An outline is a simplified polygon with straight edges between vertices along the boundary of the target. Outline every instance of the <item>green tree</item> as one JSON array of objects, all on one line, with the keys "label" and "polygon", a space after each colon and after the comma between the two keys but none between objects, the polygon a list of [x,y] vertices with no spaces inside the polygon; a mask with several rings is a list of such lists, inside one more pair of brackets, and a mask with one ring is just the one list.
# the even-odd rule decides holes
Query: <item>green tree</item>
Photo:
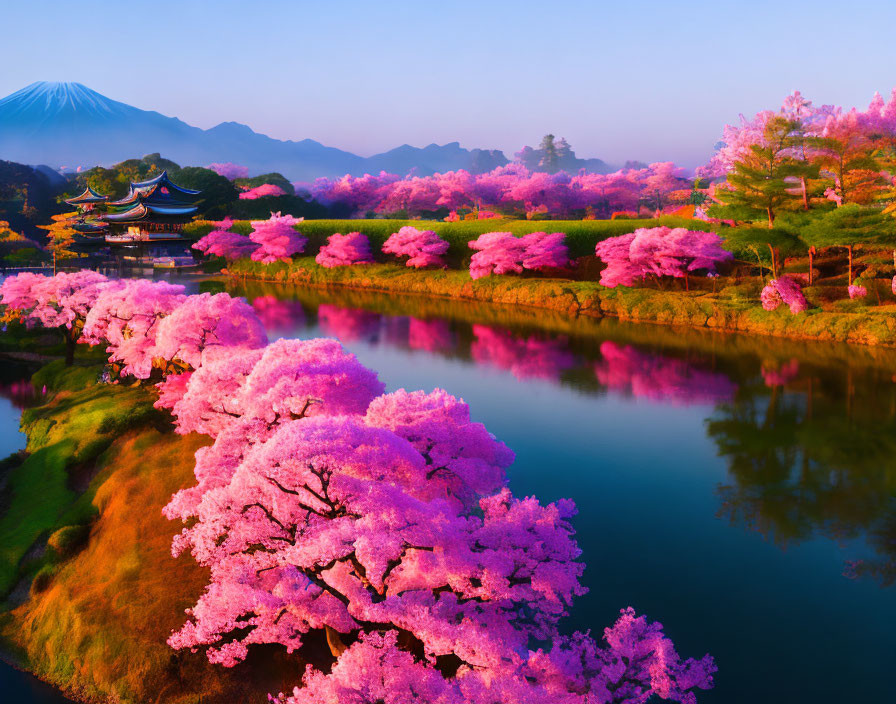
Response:
[{"label": "green tree", "polygon": [[736,259],[743,261],[751,261],[755,258],[761,274],[763,267],[767,268],[776,279],[781,258],[803,251],[804,245],[799,238],[791,233],[778,228],[769,229],[762,227],[735,227],[720,233],[724,236],[723,247],[734,255]]},{"label": "green tree", "polygon": [[209,169],[201,167],[184,167],[177,172],[176,176],[172,177],[179,186],[195,190],[200,190],[199,213],[201,217],[213,219],[222,219],[231,212],[238,198],[239,191],[231,181]]},{"label": "green tree", "polygon": [[853,252],[855,246],[868,245],[891,245],[896,243],[896,220],[882,213],[879,208],[848,204],[829,211],[810,221],[800,232],[800,236],[808,245],[818,247],[843,247],[847,249],[849,260],[848,283],[853,284]]},{"label": "green tree", "polygon": [[541,152],[541,157],[539,166],[549,173],[553,173],[557,172],[559,168],[560,156],[553,134],[546,134],[543,138],[539,148]]},{"label": "green tree", "polygon": [[794,204],[795,198],[792,191],[796,182],[803,177],[808,177],[814,170],[813,166],[794,157],[792,152],[798,143],[795,134],[799,127],[799,122],[781,117],[773,117],[766,125],[761,144],[752,145],[747,156],[735,163],[733,169],[727,176],[727,188],[717,188],[716,198],[729,208],[714,208],[713,215],[741,220],[752,220],[767,219],[768,227],[772,228],[778,211]]}]

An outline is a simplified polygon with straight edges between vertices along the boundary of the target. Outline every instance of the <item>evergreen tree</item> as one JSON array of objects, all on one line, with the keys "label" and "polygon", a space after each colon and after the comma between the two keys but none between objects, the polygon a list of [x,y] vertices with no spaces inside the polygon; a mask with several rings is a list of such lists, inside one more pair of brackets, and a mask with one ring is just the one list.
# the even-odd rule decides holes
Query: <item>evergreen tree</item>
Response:
[{"label": "evergreen tree", "polygon": [[729,208],[716,209],[718,216],[742,220],[756,220],[767,218],[768,227],[772,228],[778,211],[794,203],[793,187],[795,181],[810,175],[814,167],[792,156],[798,137],[794,136],[800,126],[798,121],[774,116],[765,126],[761,142],[750,146],[745,155],[734,164],[727,177],[727,188],[720,188],[716,194],[717,198]]},{"label": "evergreen tree", "polygon": [[559,169],[559,161],[560,157],[558,151],[557,145],[555,143],[555,138],[553,134],[548,134],[543,137],[540,147],[541,157],[539,164],[540,168],[550,173],[556,173]]}]

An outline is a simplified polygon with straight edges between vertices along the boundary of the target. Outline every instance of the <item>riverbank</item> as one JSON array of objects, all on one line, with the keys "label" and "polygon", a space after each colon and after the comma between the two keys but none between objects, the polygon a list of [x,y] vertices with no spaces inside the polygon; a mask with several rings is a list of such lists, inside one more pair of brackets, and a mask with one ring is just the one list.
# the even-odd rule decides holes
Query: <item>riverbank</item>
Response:
[{"label": "riverbank", "polygon": [[717,279],[714,290],[703,289],[690,291],[619,287],[610,290],[593,281],[496,276],[473,280],[465,270],[416,270],[395,264],[375,264],[327,269],[316,264],[312,257],[300,257],[286,263],[263,264],[246,259],[233,262],[222,273],[235,279],[273,282],[316,287],[340,287],[394,294],[409,294],[541,309],[570,316],[610,317],[633,322],[683,326],[758,335],[892,347],[896,347],[896,299],[891,295],[879,305],[870,305],[867,299],[826,301],[832,286],[815,286],[802,289],[813,308],[803,314],[792,315],[784,305],[775,311],[764,311],[758,301],[762,283],[758,278],[747,280]]}]

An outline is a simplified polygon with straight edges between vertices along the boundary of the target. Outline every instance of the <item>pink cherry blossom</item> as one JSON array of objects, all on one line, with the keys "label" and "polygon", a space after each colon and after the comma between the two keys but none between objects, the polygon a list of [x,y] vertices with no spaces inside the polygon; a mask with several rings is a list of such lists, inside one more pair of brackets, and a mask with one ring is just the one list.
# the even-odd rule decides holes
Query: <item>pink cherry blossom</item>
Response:
[{"label": "pink cherry blossom", "polygon": [[432,267],[445,267],[443,256],[448,250],[450,243],[439,238],[434,231],[428,230],[421,231],[411,226],[405,226],[388,238],[381,251],[399,256],[408,256],[406,266],[419,268]]},{"label": "pink cherry blossom", "polygon": [[237,196],[241,200],[253,200],[265,197],[277,197],[286,195],[286,192],[279,186],[272,184],[263,184],[242,192]]},{"label": "pink cherry blossom", "polygon": [[272,263],[278,261],[290,262],[292,255],[303,252],[308,239],[294,229],[295,225],[301,223],[304,219],[272,212],[269,220],[252,221],[253,232],[249,236],[250,240],[259,246],[251,254],[251,260],[266,263]]},{"label": "pink cherry blossom", "polygon": [[793,314],[798,314],[808,310],[808,305],[800,285],[792,276],[782,276],[776,279],[772,279],[763,289],[760,296],[763,309],[768,311],[775,310],[782,303],[787,304]]},{"label": "pink cherry blossom", "polygon": [[329,237],[326,245],[321,248],[314,260],[323,267],[330,268],[341,266],[348,266],[361,263],[369,263],[373,261],[368,238],[360,232],[351,232],[344,235],[336,233]]}]

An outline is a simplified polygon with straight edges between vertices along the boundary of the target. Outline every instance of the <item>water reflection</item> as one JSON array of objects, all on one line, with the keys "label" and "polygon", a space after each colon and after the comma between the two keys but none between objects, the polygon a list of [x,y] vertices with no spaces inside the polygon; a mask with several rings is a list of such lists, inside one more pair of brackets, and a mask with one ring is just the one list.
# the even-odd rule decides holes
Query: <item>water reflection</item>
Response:
[{"label": "water reflection", "polygon": [[[519,311],[424,299],[379,296],[349,291],[286,290],[281,287],[248,284],[234,291],[248,297],[274,336],[332,335],[344,341],[419,351],[507,372],[517,379],[560,384],[584,394],[604,394],[676,406],[707,406],[706,431],[727,465],[727,480],[717,487],[720,518],[759,534],[782,548],[819,537],[849,546],[844,573],[851,577],[870,577],[887,586],[896,580],[896,476],[891,459],[896,451],[896,385],[889,369],[896,367],[894,351],[715,335],[597,320],[572,321],[541,312]],[[545,332],[545,322],[555,324],[555,331]]]}]

